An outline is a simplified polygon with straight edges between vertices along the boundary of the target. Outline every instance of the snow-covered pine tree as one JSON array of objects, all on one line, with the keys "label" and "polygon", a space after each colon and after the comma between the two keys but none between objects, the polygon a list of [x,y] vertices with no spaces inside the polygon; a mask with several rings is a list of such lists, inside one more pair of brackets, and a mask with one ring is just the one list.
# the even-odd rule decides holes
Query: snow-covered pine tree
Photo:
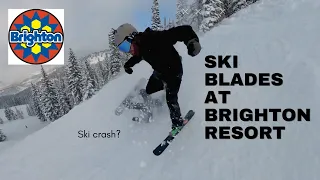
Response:
[{"label": "snow-covered pine tree", "polygon": [[66,114],[70,111],[70,106],[67,102],[67,98],[65,92],[64,94],[64,89],[62,87],[64,86],[64,82],[61,80],[61,76],[58,80],[54,81],[54,86],[56,90],[57,96],[58,101],[60,105],[59,107],[60,117],[61,117]]},{"label": "snow-covered pine tree", "polygon": [[190,11],[188,18],[189,25],[191,25],[195,31],[199,32],[201,24],[203,20],[203,10],[204,12],[203,4],[203,0],[194,0],[194,2],[190,5],[189,10],[190,8],[189,13]]},{"label": "snow-covered pine tree", "polygon": [[176,25],[180,26],[181,25],[185,25],[189,24],[188,22],[188,18],[190,11],[189,7],[187,3],[187,0],[177,0],[176,7]]},{"label": "snow-covered pine tree", "polygon": [[116,76],[120,72],[122,64],[121,61],[121,55],[114,42],[114,37],[115,39],[114,33],[114,29],[111,29],[109,33],[109,40],[110,58],[109,60],[110,66],[109,65],[110,71],[110,77],[108,78],[112,78]]},{"label": "snow-covered pine tree", "polygon": [[32,83],[31,84],[32,100],[32,102],[36,116],[41,120],[39,121],[47,121],[46,116],[42,109],[42,105],[40,97],[41,96],[38,88]]},{"label": "snow-covered pine tree", "polygon": [[87,100],[91,98],[95,93],[96,89],[96,84],[93,72],[89,63],[86,59],[85,61],[86,73],[86,86],[84,95],[84,99]]},{"label": "snow-covered pine tree", "polygon": [[27,104],[26,107],[26,109],[28,116],[31,116],[31,110],[29,104]]},{"label": "snow-covered pine tree", "polygon": [[7,140],[6,139],[6,135],[3,133],[1,129],[0,130],[0,142]]},{"label": "snow-covered pine tree", "polygon": [[222,1],[225,17],[227,18],[229,17],[236,12],[241,9],[241,8],[246,2],[246,0],[221,0],[221,3]]},{"label": "snow-covered pine tree", "polygon": [[35,116],[36,115],[34,110],[32,106],[33,106],[31,102],[28,102],[28,104],[26,104],[26,109],[28,116]]},{"label": "snow-covered pine tree", "polygon": [[5,116],[9,122],[10,121],[12,120],[12,115],[11,115],[9,107],[5,107],[4,111],[5,115]]},{"label": "snow-covered pine tree", "polygon": [[17,119],[17,117],[13,110],[11,108],[7,107],[6,106],[4,113],[5,111],[5,117],[6,117],[8,121],[15,120]]},{"label": "snow-covered pine tree", "polygon": [[43,67],[44,66],[41,66],[41,70],[42,78],[41,82],[42,84],[43,96],[44,94],[42,101],[44,105],[43,108],[47,117],[50,121],[54,121],[61,117],[62,115],[59,110],[60,108],[60,107],[56,90],[51,79],[49,79],[49,78]]},{"label": "snow-covered pine tree", "polygon": [[24,115],[23,111],[19,110],[20,115],[21,119],[24,119]]},{"label": "snow-covered pine tree", "polygon": [[243,4],[249,5],[254,3],[258,1],[259,0],[243,0],[246,2]]},{"label": "snow-covered pine tree", "polygon": [[18,120],[19,118],[17,113],[15,112],[17,111],[12,110],[14,118],[14,120]]},{"label": "snow-covered pine tree", "polygon": [[154,30],[160,30],[162,29],[160,15],[159,4],[158,0],[153,0],[153,4],[151,10],[152,10],[151,29]]},{"label": "snow-covered pine tree", "polygon": [[87,77],[87,83],[84,96],[84,100],[87,100],[91,98],[95,93],[95,89],[93,83],[94,80],[89,77]]},{"label": "snow-covered pine tree", "polygon": [[18,114],[16,113],[17,112],[12,110],[13,116],[13,120],[15,120],[19,119]]},{"label": "snow-covered pine tree", "polygon": [[61,77],[60,80],[60,89],[61,91],[60,98],[62,98],[64,99],[60,101],[62,101],[67,104],[65,104],[65,110],[63,111],[68,112],[73,108],[71,99],[69,95],[69,91],[67,87],[66,86],[66,81],[64,77]]},{"label": "snow-covered pine tree", "polygon": [[2,118],[0,116],[0,124],[4,124],[4,122]]},{"label": "snow-covered pine tree", "polygon": [[35,108],[32,102],[30,103],[29,104],[31,115],[32,116],[36,116],[36,113]]},{"label": "snow-covered pine tree", "polygon": [[70,47],[69,52],[69,54],[67,70],[67,75],[68,87],[71,92],[73,97],[73,101],[74,105],[77,105],[81,103],[83,99],[83,97],[82,90],[84,89],[83,84],[82,70],[76,57],[72,49]]},{"label": "snow-covered pine tree", "polygon": [[211,30],[214,26],[224,18],[224,11],[222,7],[223,7],[221,0],[204,0],[202,15],[203,15],[203,19],[201,24],[200,27],[200,31],[204,33]]},{"label": "snow-covered pine tree", "polygon": [[85,60],[84,64],[85,62],[86,71],[86,75],[88,78],[89,76],[92,81],[92,85],[94,89],[96,89],[97,83],[95,80],[94,70],[92,68],[89,62],[87,61],[89,60]]},{"label": "snow-covered pine tree", "polygon": [[99,91],[101,89],[101,85],[100,87],[101,83],[100,81],[102,80],[100,79],[97,71],[97,68],[95,67],[92,68],[94,76],[94,80],[96,83],[96,87],[95,91]]},{"label": "snow-covered pine tree", "polygon": [[98,86],[103,87],[106,83],[107,81],[108,83],[108,75],[107,71],[104,66],[102,60],[101,62],[98,58],[97,69],[97,74],[99,79],[100,85]]},{"label": "snow-covered pine tree", "polygon": [[16,107],[15,106],[15,111],[17,112],[15,112],[17,116],[17,119],[24,119],[23,112]]},{"label": "snow-covered pine tree", "polygon": [[19,110],[18,111],[17,107],[13,107],[15,108],[15,113],[17,117],[17,119],[22,119],[20,118],[21,116]]},{"label": "snow-covered pine tree", "polygon": [[69,104],[70,108],[70,111],[74,106],[75,104],[73,95],[69,85],[68,76],[69,76],[68,72],[69,70],[68,66],[65,66],[63,73],[64,74],[61,78],[60,80],[62,80],[63,84],[62,83],[63,88],[63,92],[65,93],[67,100],[66,102]]}]

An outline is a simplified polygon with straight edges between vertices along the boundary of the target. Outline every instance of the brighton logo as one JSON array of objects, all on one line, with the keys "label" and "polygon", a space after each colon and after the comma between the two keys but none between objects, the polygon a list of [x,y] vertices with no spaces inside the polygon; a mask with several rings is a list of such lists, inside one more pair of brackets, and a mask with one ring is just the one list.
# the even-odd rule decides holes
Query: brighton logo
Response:
[{"label": "brighton logo", "polygon": [[47,64],[62,65],[64,61],[63,43],[64,41],[63,22],[62,22],[64,14],[63,10],[59,9],[46,10],[38,9],[23,10],[15,9],[9,9],[8,13],[9,21],[9,28],[8,39],[9,43],[8,52],[8,65],[35,64]]}]

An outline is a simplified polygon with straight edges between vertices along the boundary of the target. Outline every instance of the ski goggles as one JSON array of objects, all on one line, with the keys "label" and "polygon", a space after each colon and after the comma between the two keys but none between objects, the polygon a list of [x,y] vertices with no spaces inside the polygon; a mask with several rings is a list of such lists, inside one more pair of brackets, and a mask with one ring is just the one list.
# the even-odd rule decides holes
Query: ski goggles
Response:
[{"label": "ski goggles", "polygon": [[124,41],[121,42],[118,47],[120,51],[127,53],[131,52],[130,51],[130,49],[132,42],[132,38],[128,37],[127,36],[124,40]]}]

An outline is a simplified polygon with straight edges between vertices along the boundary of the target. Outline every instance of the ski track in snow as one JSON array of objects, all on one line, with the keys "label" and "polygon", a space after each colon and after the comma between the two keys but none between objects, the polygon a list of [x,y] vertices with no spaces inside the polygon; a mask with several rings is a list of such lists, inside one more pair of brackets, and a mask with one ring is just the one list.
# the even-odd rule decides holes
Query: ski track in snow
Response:
[{"label": "ski track in snow", "polygon": [[[286,0],[278,1],[264,0],[250,6],[224,22],[200,39],[204,50],[195,58],[187,57],[184,44],[177,45],[183,57],[184,71],[183,81],[179,95],[183,115],[190,109],[194,109],[196,113],[192,120],[162,155],[157,157],[152,154],[152,150],[166,137],[171,124],[166,106],[155,115],[154,123],[145,124],[132,122],[130,113],[125,113],[121,116],[114,116],[114,110],[124,98],[130,88],[142,77],[149,77],[152,71],[149,65],[143,62],[135,66],[133,75],[124,75],[106,85],[96,96],[76,107],[64,117],[37,132],[30,135],[16,145],[0,154],[0,169],[1,179],[19,180],[23,179],[32,180],[99,180],[103,179],[118,180],[130,179],[135,180],[165,179],[184,180],[205,179],[228,180],[319,180],[320,154],[320,136],[316,133],[320,124],[317,119],[320,98],[316,91],[319,89],[320,27],[320,4],[317,0]],[[311,108],[312,117],[310,122],[288,123],[271,121],[252,125],[285,125],[286,129],[281,140],[204,140],[204,125],[249,126],[243,122],[205,122],[204,109],[209,107],[247,108]],[[223,72],[227,78],[235,72],[266,72],[273,73],[278,72],[283,74],[284,84],[280,87],[204,87],[204,72]],[[239,55],[239,69],[209,69],[204,66],[204,57],[210,55]],[[228,104],[205,105],[204,101],[208,90],[231,90],[232,93],[228,99]],[[78,130],[94,132],[107,132],[120,130],[120,137],[111,139],[78,138]]]}]

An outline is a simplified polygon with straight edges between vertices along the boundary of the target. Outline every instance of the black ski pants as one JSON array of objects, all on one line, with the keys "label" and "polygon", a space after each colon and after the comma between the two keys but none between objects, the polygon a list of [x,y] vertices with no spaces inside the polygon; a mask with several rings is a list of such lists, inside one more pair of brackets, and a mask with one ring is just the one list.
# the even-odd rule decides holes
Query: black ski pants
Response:
[{"label": "black ski pants", "polygon": [[151,94],[165,89],[166,93],[166,100],[170,113],[170,117],[172,121],[173,124],[177,124],[179,120],[181,117],[181,112],[180,107],[178,101],[178,94],[180,87],[183,73],[182,72],[178,75],[172,76],[164,76],[154,71],[150,78],[146,87],[146,93],[150,95]]}]

